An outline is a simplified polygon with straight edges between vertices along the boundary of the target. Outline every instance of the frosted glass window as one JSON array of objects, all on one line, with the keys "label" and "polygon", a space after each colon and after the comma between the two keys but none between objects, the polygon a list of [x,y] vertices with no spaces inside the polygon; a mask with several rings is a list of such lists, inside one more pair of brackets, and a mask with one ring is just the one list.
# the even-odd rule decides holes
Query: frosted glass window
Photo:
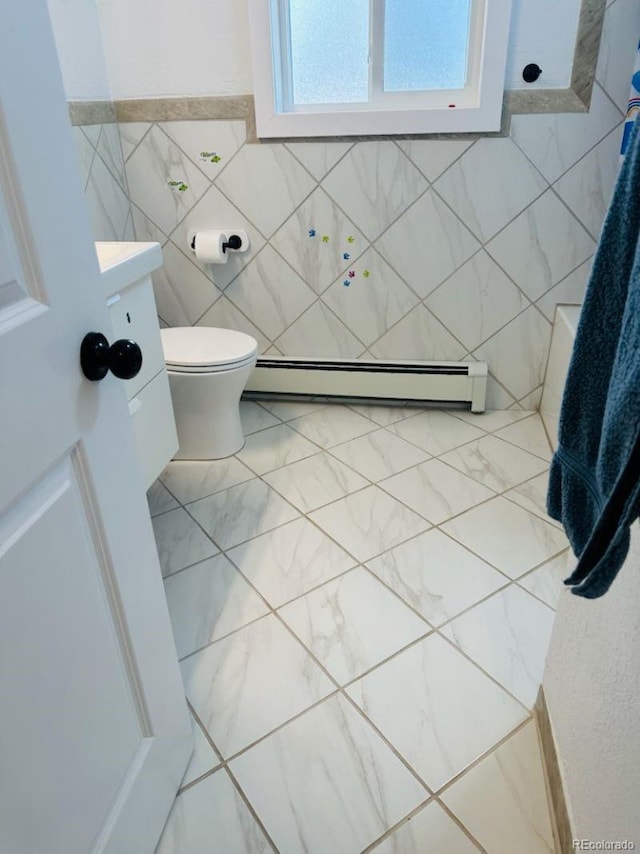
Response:
[{"label": "frosted glass window", "polygon": [[410,91],[436,89],[462,89],[466,83],[469,24],[471,0],[385,0],[385,42],[384,91]]},{"label": "frosted glass window", "polygon": [[291,43],[291,69],[294,104],[311,104],[368,102],[369,0],[289,0]]}]

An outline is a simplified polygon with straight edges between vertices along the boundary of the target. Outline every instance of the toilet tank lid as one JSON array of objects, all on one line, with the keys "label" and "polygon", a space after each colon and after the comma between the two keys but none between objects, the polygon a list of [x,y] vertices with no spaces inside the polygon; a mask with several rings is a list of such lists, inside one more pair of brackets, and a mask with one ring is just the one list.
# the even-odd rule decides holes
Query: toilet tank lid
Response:
[{"label": "toilet tank lid", "polygon": [[204,327],[174,327],[161,330],[162,342],[165,360],[168,365],[202,367],[228,364],[246,360],[255,354],[258,348],[258,343],[253,337],[241,332],[222,328]]}]

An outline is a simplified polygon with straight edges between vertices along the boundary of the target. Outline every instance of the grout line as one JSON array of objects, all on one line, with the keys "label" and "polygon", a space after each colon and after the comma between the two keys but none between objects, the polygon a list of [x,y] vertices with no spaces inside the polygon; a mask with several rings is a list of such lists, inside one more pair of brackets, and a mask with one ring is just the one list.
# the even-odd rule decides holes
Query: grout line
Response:
[{"label": "grout line", "polygon": [[383,841],[392,836],[394,832],[407,823],[434,801],[433,795],[429,797],[388,829],[380,836],[362,850],[361,854],[369,854],[375,850]]},{"label": "grout line", "polygon": [[163,239],[158,241],[163,249],[169,241],[170,243],[169,237],[165,234],[164,230],[159,227],[156,222],[152,219],[143,211],[141,207],[132,200],[130,200],[130,204],[132,212],[132,220],[133,218],[133,213],[134,209],[142,216],[151,223],[152,226],[162,235]]},{"label": "grout line", "polygon": [[[513,424],[509,424],[499,429],[493,434],[496,438],[500,438],[508,444],[514,447],[524,451],[546,463],[549,466],[551,462],[551,457],[547,458],[538,453],[527,448],[504,436],[500,435],[501,432],[518,424],[524,423],[531,419],[540,417],[539,413],[535,411],[521,419]],[[544,429],[541,417],[540,419],[542,428]],[[548,440],[545,430],[545,438]],[[552,451],[550,444],[549,445],[549,450]]]},{"label": "grout line", "polygon": [[[178,659],[179,665],[191,658],[206,650],[220,642],[227,640],[231,637],[239,633],[258,622],[264,618],[270,616],[273,612],[271,608],[267,605],[268,610],[250,619],[223,635],[216,637],[199,647],[184,655]],[[232,568],[237,572],[240,571],[232,564]]]},{"label": "grout line", "polygon": [[[315,291],[271,242],[267,241],[239,272],[225,288],[222,292],[228,298],[235,308],[243,314],[251,323],[269,342],[270,346],[275,346],[274,342],[276,341],[293,325],[318,301],[319,297]],[[267,335],[265,331],[259,327],[256,322],[249,317],[247,311],[234,300],[231,289],[236,282],[245,274],[258,258],[267,248],[271,249],[289,268],[308,292],[313,295],[312,302],[303,308],[301,312],[286,324],[285,327],[272,338]],[[198,322],[207,313],[206,311],[198,318]]]},{"label": "grout line", "polygon": [[[131,201],[125,167],[125,163],[121,147],[120,137],[118,131],[116,143],[117,145],[116,158],[119,153],[122,165],[122,174],[119,178],[107,161],[102,155],[96,145],[96,156],[98,156],[108,173],[126,197],[129,207],[131,206]],[[104,124],[103,129],[100,134],[98,145],[102,142],[104,133]],[[105,143],[107,150],[109,150],[108,143]]]},{"label": "grout line", "polygon": [[466,773],[478,765],[501,747],[534,720],[534,716],[532,711],[530,711],[528,717],[523,720],[512,729],[490,748],[454,776],[439,788],[434,794],[437,800],[446,806],[441,800],[441,796],[445,792],[461,779]]},{"label": "grout line", "polygon": [[424,780],[386,736],[373,720],[366,715],[364,711],[350,696],[346,691],[341,690],[341,695],[350,705],[373,730],[417,781],[421,784],[429,795],[433,793],[431,789]]},{"label": "grout line", "polygon": [[[130,152],[128,156],[124,159],[125,167],[127,163],[132,157],[141,145],[144,140],[149,134],[156,122],[152,121],[153,122],[148,122],[148,127]],[[122,123],[121,122],[117,122],[119,130]],[[141,122],[141,124],[147,124],[147,122]],[[123,152],[124,155],[124,149]]]},{"label": "grout line", "polygon": [[84,131],[80,128],[82,135],[87,143],[90,147],[92,152],[85,182],[84,181],[83,192],[86,194],[88,188],[95,159],[98,155],[97,148],[102,132],[102,124],[101,126],[95,146]]},{"label": "grout line", "polygon": [[[424,617],[419,617],[425,623],[427,630],[421,635],[405,645],[400,649],[385,657],[384,659],[368,668],[361,673],[342,684],[341,689],[345,693],[352,687],[402,654],[436,635],[436,629],[429,624]],[[421,616],[413,609],[412,609],[416,615]],[[375,575],[376,580],[381,581]],[[366,718],[366,712],[363,713]]]},{"label": "grout line", "polygon": [[[312,587],[296,595],[277,605],[270,605],[274,612],[279,611],[299,601],[329,585],[335,582],[341,581],[348,575],[359,569],[366,569],[363,564],[357,563],[350,566],[332,577],[323,579]],[[238,567],[236,567],[243,577],[247,577],[243,571]]]},{"label": "grout line", "polygon": [[[316,183],[319,187],[330,172],[334,170],[339,164],[348,154],[356,144],[355,142],[347,143],[347,149],[320,179],[319,179],[314,175],[300,158],[291,150],[290,145],[294,145],[296,144],[294,140],[287,140],[283,145],[291,156],[295,159]],[[315,145],[316,143],[311,143]]]},{"label": "grout line", "polygon": [[[341,356],[360,359],[367,351],[367,347],[355,332],[348,327],[340,317],[336,313],[333,308],[322,299],[322,295],[319,295],[315,301],[304,314],[308,313],[316,304],[321,303],[323,309],[329,313],[347,332],[363,349],[359,352],[343,350],[340,345],[341,352],[338,354]],[[291,325],[278,336],[275,342],[276,347],[285,334],[290,331]],[[325,288],[324,294],[328,288]]]},{"label": "grout line", "polygon": [[529,717],[533,714],[532,709],[528,708],[525,703],[521,700],[508,688],[503,684],[476,661],[463,649],[440,631],[445,625],[438,627],[437,635],[448,644],[486,677],[496,686],[504,692],[524,710]]},{"label": "grout line", "polygon": [[181,786],[178,791],[176,797],[182,794],[192,788],[199,783],[211,776],[218,771],[223,769],[223,764],[219,763],[214,767],[200,775],[199,777]]},{"label": "grout line", "polygon": [[219,557],[224,554],[220,551],[215,554],[205,558],[198,560],[168,574],[162,576],[163,583],[177,575],[186,571],[201,564],[211,560]]},{"label": "grout line", "polygon": [[404,142],[410,145],[414,142],[420,143],[425,140],[394,140],[396,144],[415,167],[432,186],[435,183],[454,165],[478,142],[481,137],[472,141],[466,140],[447,140],[455,142],[459,141],[470,142],[464,150],[440,173],[432,179],[427,176],[416,162],[412,158],[410,154],[401,147],[400,142]]},{"label": "grout line", "polygon": [[447,815],[460,829],[479,850],[483,854],[490,854],[479,841],[463,823],[458,817],[438,796],[434,796],[434,800]]},{"label": "grout line", "polygon": [[277,854],[279,850],[275,844],[271,836],[268,832],[265,825],[242,788],[236,777],[228,765],[225,765],[225,769],[231,780],[236,790],[250,812],[271,848]]},{"label": "grout line", "polygon": [[438,805],[473,844],[475,848],[483,854],[489,854],[486,850],[448,807],[434,795],[413,810],[374,841],[363,850],[362,854],[375,854],[375,850],[385,841],[390,838],[405,825],[420,814],[424,809],[433,804]]},{"label": "grout line", "polygon": [[[618,113],[621,120],[626,120],[626,114],[620,107],[605,87],[603,82],[602,82],[596,77],[594,79],[594,85],[598,87],[602,91],[603,95],[607,98],[614,107]],[[633,68],[632,66],[629,73],[633,74]],[[617,0],[613,1],[617,3]]]},{"label": "grout line", "polygon": [[[452,409],[446,411],[453,416],[466,423],[474,426],[477,420],[481,425],[483,415],[496,411],[514,412],[511,410],[487,410],[483,413],[473,414],[468,409],[462,410],[456,410]],[[515,419],[492,429],[480,427],[477,428],[484,430],[487,435],[494,435],[494,433],[506,427],[516,423],[526,417],[528,417],[526,412],[518,409],[517,413],[522,413],[520,419]],[[463,417],[462,412],[473,416],[473,419]]]},{"label": "grout line", "polygon": [[212,738],[203,722],[195,710],[188,697],[186,697],[186,701],[189,712],[194,719],[206,738],[206,739],[212,748],[214,752],[220,761],[220,765],[225,765],[226,763],[225,759]]},{"label": "grout line", "polygon": [[239,784],[233,772],[229,769],[228,764],[216,746],[203,723],[193,708],[187,697],[187,705],[191,714],[195,720],[220,761],[220,765],[214,770],[219,770],[224,769],[231,779],[232,783],[245,803],[251,814],[265,835],[266,838],[273,847],[274,852],[278,851],[260,818],[242,789]]},{"label": "grout line", "polygon": [[[544,179],[550,187],[556,183],[562,178],[581,160],[592,152],[615,128],[612,128],[607,131],[576,160],[566,169],[565,169],[550,182],[531,159],[528,154],[519,144],[513,135],[510,137],[514,143],[530,164]],[[594,77],[594,86],[597,86],[608,100],[612,103],[619,115],[620,122],[624,120],[625,116],[598,80]],[[572,114],[575,115],[581,115],[585,117],[590,115],[591,109],[585,113]],[[563,114],[554,114],[558,116]]]},{"label": "grout line", "polygon": [[329,700],[334,698],[340,695],[340,689],[335,687],[334,689],[311,704],[278,725],[273,729],[257,738],[253,741],[235,752],[225,759],[224,766],[227,767],[233,762],[283,729],[288,725],[296,721]]},{"label": "grout line", "polygon": [[[583,222],[560,194],[557,188],[557,181],[550,187],[550,191],[568,212],[570,216],[587,235],[593,241],[594,245],[592,250],[588,257],[592,256],[598,248],[599,239],[599,235],[594,235],[590,230]],[[598,146],[608,138],[606,137],[590,151],[594,151]]]},{"label": "grout line", "polygon": [[[202,164],[196,161],[194,157],[189,154],[182,145],[175,139],[167,128],[167,125],[182,123],[182,121],[161,120],[156,122],[158,129],[163,132],[168,139],[180,152],[198,171],[203,176],[212,184],[232,161],[240,150],[245,145],[244,141],[219,170],[213,178],[202,168]],[[212,121],[230,121],[228,120],[209,120]]]}]

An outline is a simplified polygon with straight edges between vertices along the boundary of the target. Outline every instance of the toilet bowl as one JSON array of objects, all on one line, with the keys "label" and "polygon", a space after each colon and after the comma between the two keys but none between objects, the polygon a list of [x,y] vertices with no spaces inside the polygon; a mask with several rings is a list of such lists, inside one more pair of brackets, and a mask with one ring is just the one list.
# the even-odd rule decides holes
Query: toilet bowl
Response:
[{"label": "toilet bowl", "polygon": [[176,327],[161,330],[164,354],[169,380],[180,448],[174,459],[202,460],[227,457],[239,451],[245,445],[239,410],[240,397],[257,360],[258,345],[255,339],[244,333],[227,329],[207,327]]}]

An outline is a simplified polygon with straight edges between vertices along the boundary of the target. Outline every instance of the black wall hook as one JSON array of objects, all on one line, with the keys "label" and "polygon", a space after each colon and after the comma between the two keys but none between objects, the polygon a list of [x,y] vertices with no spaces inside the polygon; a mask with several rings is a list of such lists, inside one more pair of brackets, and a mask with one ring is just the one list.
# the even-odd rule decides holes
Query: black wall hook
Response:
[{"label": "black wall hook", "polygon": [[542,73],[542,69],[535,63],[530,64],[526,65],[522,72],[522,76],[525,82],[530,83],[536,82]]}]

